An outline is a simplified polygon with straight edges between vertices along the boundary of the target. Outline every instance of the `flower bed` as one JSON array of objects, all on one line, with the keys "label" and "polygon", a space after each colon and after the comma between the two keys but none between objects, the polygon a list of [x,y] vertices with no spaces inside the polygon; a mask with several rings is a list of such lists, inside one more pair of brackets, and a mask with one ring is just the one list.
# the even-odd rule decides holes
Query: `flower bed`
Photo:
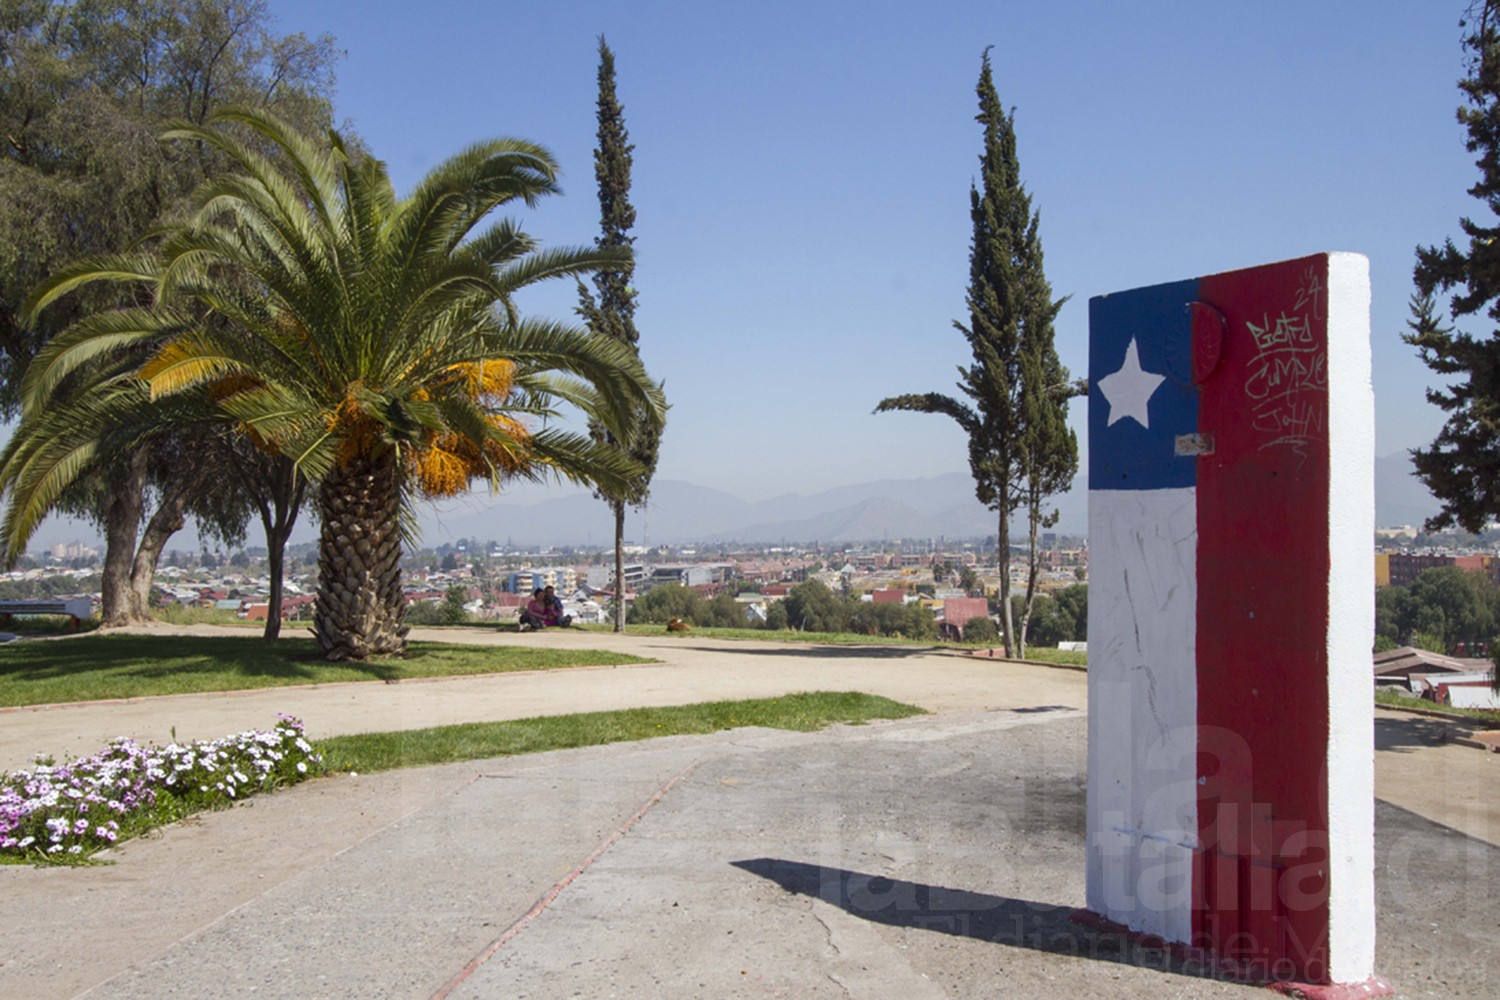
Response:
[{"label": "flower bed", "polygon": [[40,757],[34,768],[0,776],[0,857],[53,861],[74,861],[129,837],[204,809],[219,808],[255,793],[295,783],[320,771],[322,759],[305,738],[301,721],[279,714],[274,730],[250,731],[212,741],[143,747],[126,738],[115,739],[99,754],[58,764]]}]

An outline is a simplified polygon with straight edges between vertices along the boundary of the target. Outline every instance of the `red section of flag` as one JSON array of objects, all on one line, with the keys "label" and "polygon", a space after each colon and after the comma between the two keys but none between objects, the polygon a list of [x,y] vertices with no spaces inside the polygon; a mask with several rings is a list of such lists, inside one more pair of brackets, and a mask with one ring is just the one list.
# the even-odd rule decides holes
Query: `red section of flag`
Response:
[{"label": "red section of flag", "polygon": [[1326,257],[1319,256],[1199,279],[1198,299],[1223,315],[1226,329],[1211,376],[1200,383],[1199,434],[1212,439],[1212,451],[1197,458],[1198,576],[1197,637],[1200,849],[1194,869],[1194,941],[1236,962],[1264,963],[1267,977],[1327,981],[1328,886],[1326,780],[1328,673],[1329,494]]}]

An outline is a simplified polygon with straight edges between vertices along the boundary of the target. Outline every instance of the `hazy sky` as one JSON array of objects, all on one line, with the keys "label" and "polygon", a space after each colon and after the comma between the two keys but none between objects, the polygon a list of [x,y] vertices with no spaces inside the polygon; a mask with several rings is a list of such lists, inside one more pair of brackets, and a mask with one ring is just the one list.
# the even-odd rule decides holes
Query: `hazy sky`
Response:
[{"label": "hazy sky", "polygon": [[[1015,108],[1022,175],[1040,212],[1048,275],[1057,296],[1071,296],[1056,325],[1061,359],[1077,375],[1085,370],[1089,296],[1327,250],[1361,251],[1371,259],[1378,454],[1426,443],[1442,422],[1422,394],[1432,377],[1402,342],[1414,246],[1456,234],[1459,216],[1483,211],[1464,191],[1478,177],[1456,121],[1463,0],[1216,3],[956,2],[543,3],[271,0],[282,31],[332,32],[342,50],[335,113],[387,162],[401,192],[443,158],[482,137],[512,135],[543,143],[561,160],[565,193],[518,217],[546,243],[589,243],[599,223],[591,154],[595,141],[596,37],[603,32],[616,55],[618,88],[633,143],[641,354],[673,403],[657,476],[723,489],[749,500],[881,478],[926,476],[966,468],[963,436],[946,417],[870,412],[884,395],[952,388],[967,346],[951,322],[963,316],[969,234],[968,197],[980,150],[974,89],[986,45],[1002,102]],[[574,288],[562,283],[521,303],[536,313],[571,319]],[[1083,400],[1072,404],[1082,445]]]}]

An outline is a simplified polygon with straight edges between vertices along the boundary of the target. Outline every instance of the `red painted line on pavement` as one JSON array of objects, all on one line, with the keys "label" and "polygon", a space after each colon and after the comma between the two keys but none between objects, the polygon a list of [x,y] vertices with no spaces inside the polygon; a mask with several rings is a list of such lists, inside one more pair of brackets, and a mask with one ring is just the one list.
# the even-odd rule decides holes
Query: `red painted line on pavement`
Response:
[{"label": "red painted line on pavement", "polygon": [[544,894],[531,909],[482,951],[451,979],[432,995],[432,1000],[444,1000],[470,976],[547,909],[561,893],[648,813],[678,783],[697,767],[699,762],[694,761],[664,784],[623,824],[608,837],[567,875]]}]

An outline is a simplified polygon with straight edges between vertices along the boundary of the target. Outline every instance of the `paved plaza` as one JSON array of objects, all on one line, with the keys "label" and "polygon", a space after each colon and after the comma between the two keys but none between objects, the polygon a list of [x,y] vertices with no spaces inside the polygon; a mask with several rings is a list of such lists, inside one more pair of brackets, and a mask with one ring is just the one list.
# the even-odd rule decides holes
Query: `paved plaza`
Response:
[{"label": "paved plaza", "polygon": [[[919,704],[933,715],[807,734],[753,729],[315,781],[180,824],[109,852],[113,864],[77,869],[2,868],[7,929],[0,941],[0,997],[812,997],[929,998],[1064,994],[1076,997],[1266,996],[1259,988],[1202,977],[1203,969],[1071,923],[1067,914],[1083,903],[1084,673],[973,659],[926,648],[832,647],[574,632],[519,635],[474,629],[441,633],[445,641],[593,646],[654,658],[659,663],[408,683],[343,685],[0,712],[0,765],[18,767],[37,751],[90,753],[112,736],[194,739],[268,725],[278,711],[300,715],[314,737],[597,709],[777,695],[802,690],[861,690]],[[1382,712],[1377,719],[1378,970],[1406,997],[1494,997],[1500,980],[1500,892],[1499,755],[1443,744],[1440,721]]]}]

